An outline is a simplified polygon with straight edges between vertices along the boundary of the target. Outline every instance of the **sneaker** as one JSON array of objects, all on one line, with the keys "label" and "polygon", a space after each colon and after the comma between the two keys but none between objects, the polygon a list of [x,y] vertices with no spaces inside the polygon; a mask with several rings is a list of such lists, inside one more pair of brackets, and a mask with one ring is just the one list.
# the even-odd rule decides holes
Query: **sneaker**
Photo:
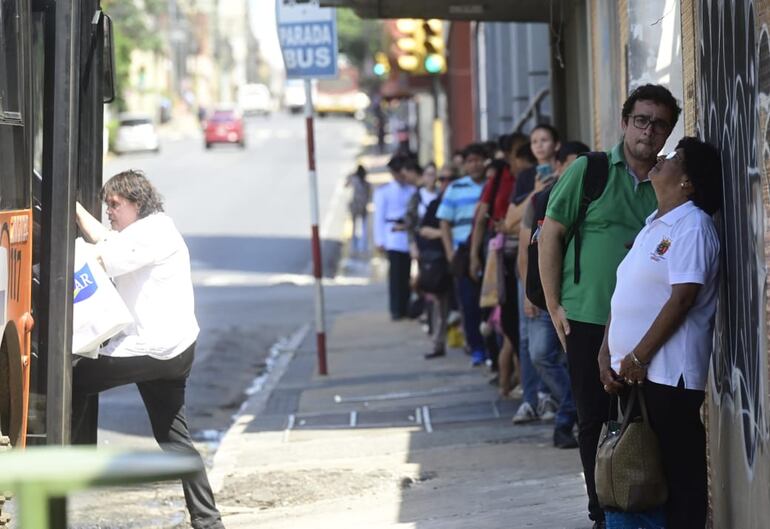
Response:
[{"label": "sneaker", "polygon": [[483,365],[485,361],[485,355],[483,351],[473,351],[471,354],[471,366],[476,367]]},{"label": "sneaker", "polygon": [[528,402],[523,402],[519,407],[512,419],[512,424],[522,424],[538,420],[538,415],[532,407]]},{"label": "sneaker", "polygon": [[538,409],[537,411],[542,421],[551,421],[555,419],[558,408],[558,404],[549,394],[539,393],[538,396]]},{"label": "sneaker", "polygon": [[562,449],[571,449],[578,448],[578,442],[574,436],[571,428],[568,429],[564,428],[557,428],[554,430],[553,441],[554,447]]},{"label": "sneaker", "polygon": [[512,398],[516,399],[520,399],[519,400],[523,398],[523,390],[522,386],[518,383],[513,389],[510,394]]}]

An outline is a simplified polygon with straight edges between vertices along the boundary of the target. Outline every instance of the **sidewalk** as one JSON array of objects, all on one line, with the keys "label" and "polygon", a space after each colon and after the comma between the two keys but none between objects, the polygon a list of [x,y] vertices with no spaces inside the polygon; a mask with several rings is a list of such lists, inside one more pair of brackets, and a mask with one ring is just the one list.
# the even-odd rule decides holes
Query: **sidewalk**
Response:
[{"label": "sidewalk", "polygon": [[512,426],[510,419],[519,403],[497,401],[495,388],[487,384],[488,372],[470,368],[467,356],[455,349],[444,359],[426,361],[421,356],[431,346],[416,322],[390,322],[386,311],[387,288],[380,283],[366,286],[328,288],[327,293],[329,312],[334,314],[329,334],[329,377],[315,375],[314,338],[310,332],[294,354],[284,353],[276,359],[273,373],[284,375],[269,382],[246,403],[238,420],[224,438],[215,458],[211,479],[218,491],[218,500],[228,529],[401,528],[433,529],[502,528],[582,529],[590,526],[585,513],[586,501],[577,450],[558,450],[551,447],[552,424]]}]

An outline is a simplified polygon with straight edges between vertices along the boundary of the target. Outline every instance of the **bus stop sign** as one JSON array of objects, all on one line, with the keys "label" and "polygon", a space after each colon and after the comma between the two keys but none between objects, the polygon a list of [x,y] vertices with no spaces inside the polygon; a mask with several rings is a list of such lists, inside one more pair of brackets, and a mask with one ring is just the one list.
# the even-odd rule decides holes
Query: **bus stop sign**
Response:
[{"label": "bus stop sign", "polygon": [[338,51],[336,13],[335,8],[321,8],[317,0],[277,0],[276,9],[279,40],[288,79],[333,78],[337,76],[337,57]]}]

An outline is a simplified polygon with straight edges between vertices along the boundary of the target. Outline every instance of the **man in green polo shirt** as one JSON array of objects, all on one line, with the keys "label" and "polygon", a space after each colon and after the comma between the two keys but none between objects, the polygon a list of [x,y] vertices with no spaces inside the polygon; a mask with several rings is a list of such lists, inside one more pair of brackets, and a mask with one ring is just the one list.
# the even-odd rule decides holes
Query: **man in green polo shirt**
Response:
[{"label": "man in green polo shirt", "polygon": [[678,119],[681,110],[672,94],[664,86],[647,84],[636,89],[623,104],[621,125],[624,139],[608,153],[609,175],[603,194],[590,204],[580,230],[580,278],[576,285],[574,278],[575,258],[574,238],[568,237],[577,218],[583,194],[583,183],[588,161],[584,156],[575,161],[560,179],[551,193],[539,241],[539,267],[548,310],[560,339],[567,353],[572,389],[577,408],[580,452],[589,500],[589,516],[594,522],[594,529],[604,528],[604,514],[597,500],[594,478],[596,451],[602,425],[607,419],[610,398],[601,384],[597,357],[604,337],[618,265],[627,253],[627,248],[644,225],[646,218],[657,208],[656,197],[647,176]]}]

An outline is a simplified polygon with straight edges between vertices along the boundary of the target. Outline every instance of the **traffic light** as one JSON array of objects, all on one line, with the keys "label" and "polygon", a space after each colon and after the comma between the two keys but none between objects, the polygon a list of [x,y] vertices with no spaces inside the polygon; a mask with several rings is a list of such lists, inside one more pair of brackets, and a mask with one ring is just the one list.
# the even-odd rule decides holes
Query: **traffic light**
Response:
[{"label": "traffic light", "polygon": [[424,21],[423,26],[424,51],[423,66],[426,73],[431,74],[440,74],[446,72],[446,59],[445,44],[443,34],[443,24],[441,20],[437,19],[431,19]]},{"label": "traffic light", "polygon": [[397,19],[395,24],[398,34],[395,39],[395,45],[397,53],[396,61],[400,69],[406,72],[415,73],[422,69],[423,45],[424,41],[423,28],[420,20],[414,19]]},{"label": "traffic light", "polygon": [[391,71],[390,61],[387,55],[383,52],[377,52],[375,55],[375,63],[373,68],[374,74],[380,77],[387,75]]}]

